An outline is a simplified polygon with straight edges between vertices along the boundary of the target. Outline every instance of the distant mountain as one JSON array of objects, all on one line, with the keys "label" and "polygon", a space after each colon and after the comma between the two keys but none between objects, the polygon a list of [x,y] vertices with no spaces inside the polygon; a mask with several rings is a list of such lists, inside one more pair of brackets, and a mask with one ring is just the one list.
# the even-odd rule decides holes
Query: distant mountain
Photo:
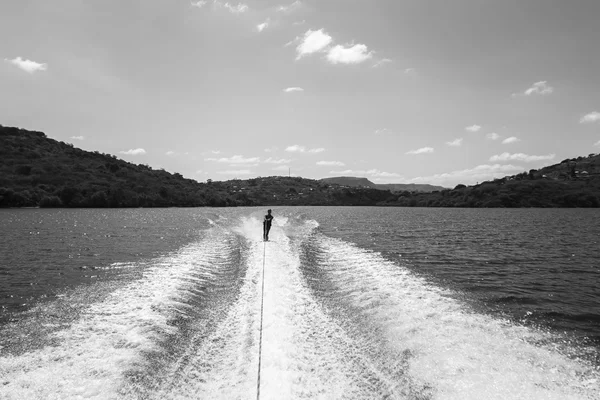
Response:
[{"label": "distant mountain", "polygon": [[382,190],[388,190],[392,192],[400,192],[404,191],[415,192],[423,192],[427,193],[447,189],[443,187],[426,184],[375,184],[366,178],[356,177],[334,177],[330,178],[325,178],[321,179],[322,182],[333,183],[344,186],[353,187],[367,187]]}]

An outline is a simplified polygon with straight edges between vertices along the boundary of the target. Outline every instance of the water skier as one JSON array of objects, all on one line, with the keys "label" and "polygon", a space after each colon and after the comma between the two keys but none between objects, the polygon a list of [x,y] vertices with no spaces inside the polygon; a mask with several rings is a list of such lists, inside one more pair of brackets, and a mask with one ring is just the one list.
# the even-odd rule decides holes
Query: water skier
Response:
[{"label": "water skier", "polygon": [[269,240],[268,235],[271,228],[271,224],[274,217],[271,214],[271,208],[270,210],[269,208],[267,216],[266,214],[263,221],[263,238],[264,242]]}]

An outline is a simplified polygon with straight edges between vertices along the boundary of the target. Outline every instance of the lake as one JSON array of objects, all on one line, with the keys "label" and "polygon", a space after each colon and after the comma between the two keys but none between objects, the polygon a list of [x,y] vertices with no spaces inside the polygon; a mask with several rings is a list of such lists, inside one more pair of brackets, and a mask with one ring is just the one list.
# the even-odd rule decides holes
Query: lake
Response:
[{"label": "lake", "polygon": [[85,398],[145,399],[218,398],[280,398],[537,399],[599,399],[600,391],[600,209],[455,209],[348,207],[276,207],[269,243],[262,242],[262,220],[267,208],[197,209],[2,209],[0,217],[0,399]]}]

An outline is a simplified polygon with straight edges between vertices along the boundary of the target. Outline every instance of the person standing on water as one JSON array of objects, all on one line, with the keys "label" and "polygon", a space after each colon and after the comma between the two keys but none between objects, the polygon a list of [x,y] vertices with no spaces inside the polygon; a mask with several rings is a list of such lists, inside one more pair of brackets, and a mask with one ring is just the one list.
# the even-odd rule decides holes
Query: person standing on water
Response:
[{"label": "person standing on water", "polygon": [[263,221],[263,238],[264,242],[269,240],[268,235],[271,228],[271,224],[274,217],[271,214],[271,208],[270,210],[269,208],[267,216],[266,214]]}]

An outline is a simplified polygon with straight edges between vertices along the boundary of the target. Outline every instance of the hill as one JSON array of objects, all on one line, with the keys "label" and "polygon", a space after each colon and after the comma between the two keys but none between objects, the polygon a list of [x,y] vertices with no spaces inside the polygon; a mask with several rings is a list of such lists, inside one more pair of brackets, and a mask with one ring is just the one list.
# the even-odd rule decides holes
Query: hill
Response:
[{"label": "hill", "polygon": [[323,182],[341,185],[341,186],[354,187],[367,187],[382,190],[388,190],[392,192],[410,191],[413,192],[432,192],[438,190],[442,190],[447,188],[426,184],[375,184],[366,178],[356,177],[332,177],[330,178],[324,178],[320,180]]},{"label": "hill", "polygon": [[162,169],[156,170],[147,165],[130,163],[111,155],[85,151],[72,145],[49,138],[44,133],[0,126],[0,207],[171,207],[279,205],[374,205],[391,199],[391,193],[368,188],[357,188],[349,189],[304,178],[270,177],[220,182],[208,180],[205,184],[186,178],[177,173],[172,174]]},{"label": "hill", "polygon": [[409,206],[436,207],[600,207],[600,155],[596,154],[564,160],[558,164],[472,186],[458,185],[453,189],[443,189],[425,193],[412,188],[396,193],[386,190],[364,178],[341,177],[316,180],[294,177],[268,177],[239,180],[198,182],[178,174],[154,169],[147,165],[129,163],[112,155],[85,151],[72,145],[49,138],[44,133],[0,126],[0,207],[186,207],[209,206],[344,205]]},{"label": "hill", "polygon": [[391,206],[455,207],[600,207],[600,154],[590,154],[590,156],[565,159],[561,163],[503,178],[485,182],[472,186],[458,185],[453,189],[447,189],[430,193],[403,192],[397,195],[396,199],[386,203]]}]

